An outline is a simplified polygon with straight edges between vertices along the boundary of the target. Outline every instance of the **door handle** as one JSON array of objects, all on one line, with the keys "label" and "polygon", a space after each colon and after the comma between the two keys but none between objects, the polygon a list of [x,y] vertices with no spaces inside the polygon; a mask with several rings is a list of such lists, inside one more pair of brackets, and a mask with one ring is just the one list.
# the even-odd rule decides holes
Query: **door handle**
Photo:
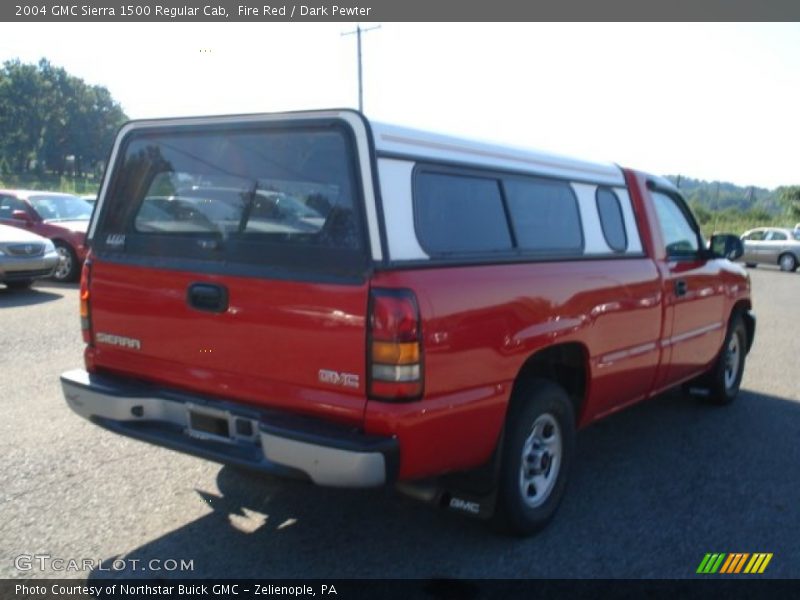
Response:
[{"label": "door handle", "polygon": [[228,307],[228,292],[226,287],[220,285],[207,283],[194,283],[189,286],[187,293],[187,303],[193,308],[203,311],[221,313],[226,311]]},{"label": "door handle", "polygon": [[675,281],[674,286],[675,295],[679,297],[687,294],[688,286],[686,280],[679,279]]}]

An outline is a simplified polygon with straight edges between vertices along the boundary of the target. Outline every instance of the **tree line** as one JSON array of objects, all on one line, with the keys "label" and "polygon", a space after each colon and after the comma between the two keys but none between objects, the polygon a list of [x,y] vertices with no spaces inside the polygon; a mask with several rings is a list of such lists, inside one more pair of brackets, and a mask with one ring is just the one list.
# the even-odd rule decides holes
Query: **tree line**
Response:
[{"label": "tree line", "polygon": [[42,59],[36,64],[24,64],[18,60],[6,61],[0,70],[0,173],[21,175],[32,172],[75,175],[80,176],[100,171],[113,142],[117,129],[128,119],[119,104],[104,86],[91,85]]},{"label": "tree line", "polygon": [[725,182],[711,182],[678,176],[666,176],[681,190],[701,224],[707,223],[720,214],[729,218],[737,217],[756,222],[770,222],[781,219],[800,220],[800,186],[782,186],[772,190],[751,186],[744,187]]}]

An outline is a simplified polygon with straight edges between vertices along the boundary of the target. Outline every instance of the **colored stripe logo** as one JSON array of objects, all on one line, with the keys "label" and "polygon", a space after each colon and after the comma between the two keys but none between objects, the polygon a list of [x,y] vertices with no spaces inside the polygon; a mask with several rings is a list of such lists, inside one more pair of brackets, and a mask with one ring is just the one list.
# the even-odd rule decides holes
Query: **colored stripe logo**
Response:
[{"label": "colored stripe logo", "polygon": [[773,553],[706,553],[695,573],[702,574],[763,574],[773,556]]}]

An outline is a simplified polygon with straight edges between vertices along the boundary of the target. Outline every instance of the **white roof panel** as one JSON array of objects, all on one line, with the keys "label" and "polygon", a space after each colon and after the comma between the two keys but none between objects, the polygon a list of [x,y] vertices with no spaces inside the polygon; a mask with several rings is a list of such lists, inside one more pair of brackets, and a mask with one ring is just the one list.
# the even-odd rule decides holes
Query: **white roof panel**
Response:
[{"label": "white roof panel", "polygon": [[624,177],[620,168],[612,163],[596,163],[535,150],[468,140],[375,122],[370,122],[373,132],[377,152],[392,155],[413,157],[420,160],[428,159],[524,172],[573,180],[611,185],[625,185]]}]

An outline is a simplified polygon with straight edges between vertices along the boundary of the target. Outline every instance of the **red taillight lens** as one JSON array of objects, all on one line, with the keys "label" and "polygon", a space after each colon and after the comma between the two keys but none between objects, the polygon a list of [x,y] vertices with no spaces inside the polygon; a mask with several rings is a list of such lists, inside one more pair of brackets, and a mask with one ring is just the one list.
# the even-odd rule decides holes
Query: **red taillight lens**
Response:
[{"label": "red taillight lens", "polygon": [[91,261],[87,258],[83,265],[81,273],[79,299],[80,297],[80,315],[82,335],[85,343],[92,344],[91,321],[90,296],[89,285],[91,273]]},{"label": "red taillight lens", "polygon": [[418,306],[414,294],[410,290],[372,289],[370,299],[368,369],[370,382],[369,389],[370,397],[383,400],[413,400],[421,397],[423,388],[422,365],[421,330]]},{"label": "red taillight lens", "polygon": [[411,292],[388,290],[373,290],[372,295],[371,332],[374,340],[394,342],[413,342],[418,340],[418,313],[415,300]]}]

